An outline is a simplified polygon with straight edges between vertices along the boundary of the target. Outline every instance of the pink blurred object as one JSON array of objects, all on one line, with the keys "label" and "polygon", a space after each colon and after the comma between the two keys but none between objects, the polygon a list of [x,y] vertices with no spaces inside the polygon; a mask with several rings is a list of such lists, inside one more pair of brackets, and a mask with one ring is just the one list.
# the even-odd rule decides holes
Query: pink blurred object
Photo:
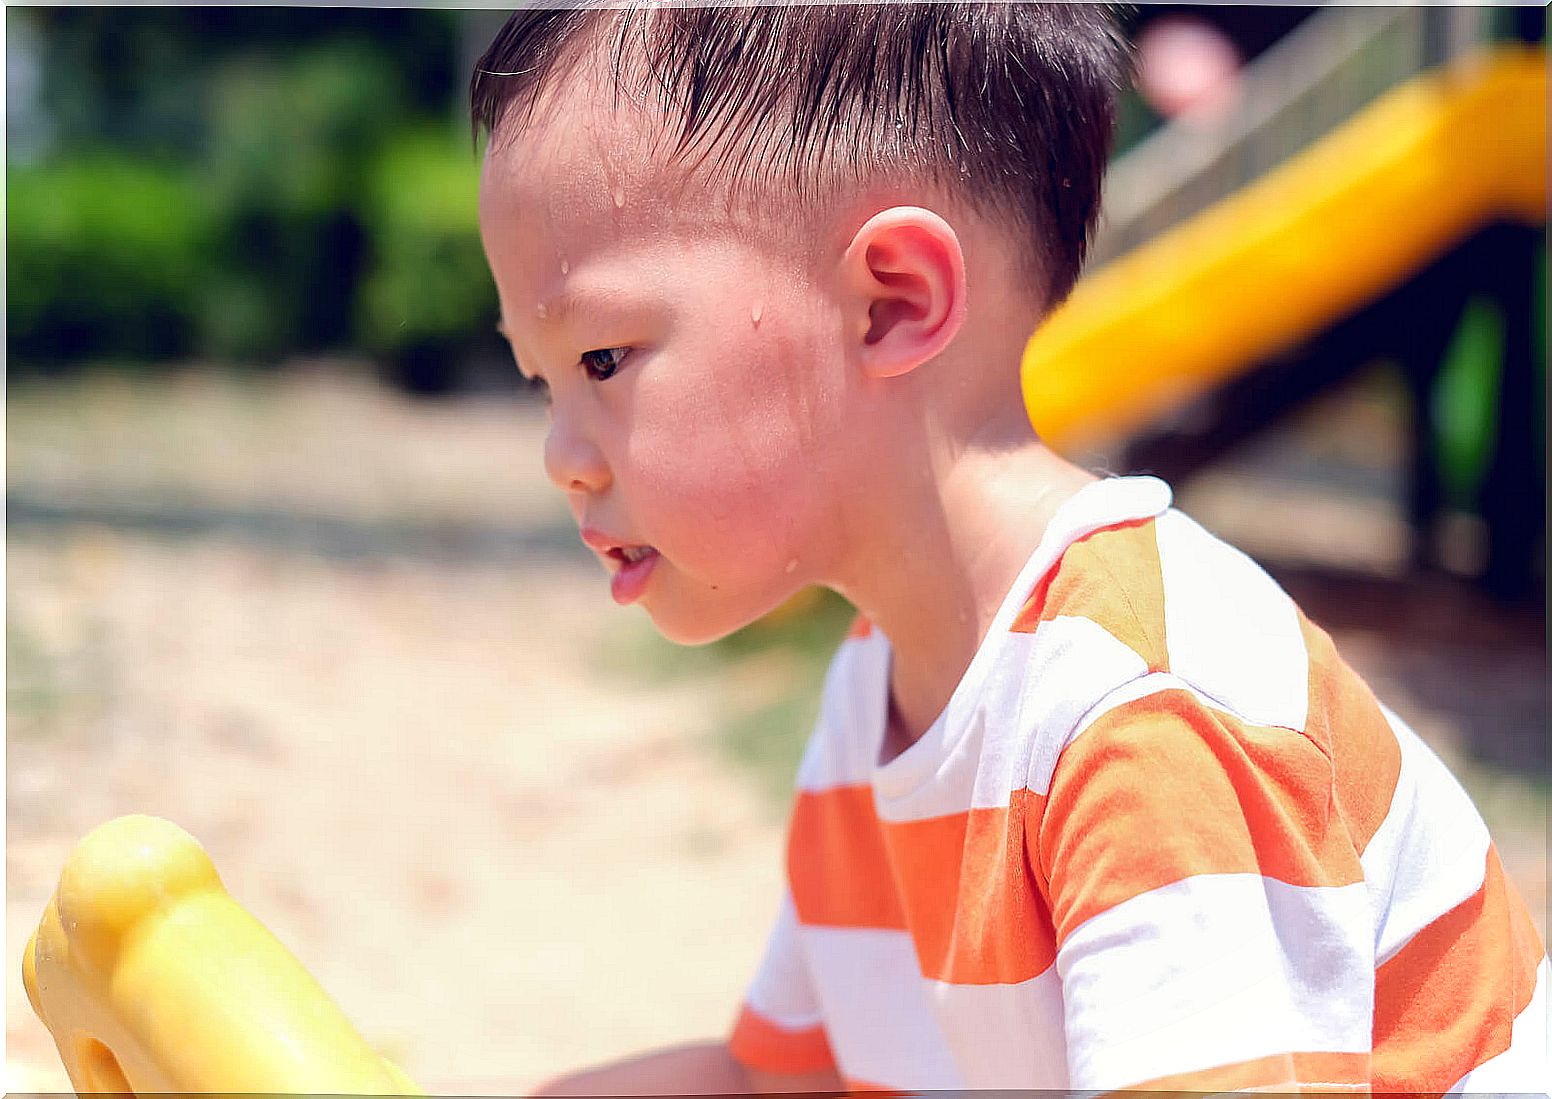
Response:
[{"label": "pink blurred object", "polygon": [[1241,59],[1238,49],[1221,30],[1201,18],[1187,15],[1168,15],[1151,22],[1141,33],[1137,42],[1139,89],[1153,108],[1170,120],[1183,115],[1208,121],[1218,118],[1232,107],[1238,93]]}]

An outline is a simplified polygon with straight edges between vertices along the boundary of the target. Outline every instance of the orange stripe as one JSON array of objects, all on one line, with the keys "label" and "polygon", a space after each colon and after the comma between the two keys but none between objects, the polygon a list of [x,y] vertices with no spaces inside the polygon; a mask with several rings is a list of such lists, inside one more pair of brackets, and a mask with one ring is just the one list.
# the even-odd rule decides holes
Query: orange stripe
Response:
[{"label": "orange stripe", "polygon": [[1362,870],[1342,822],[1332,811],[1331,762],[1303,735],[1285,728],[1253,726],[1205,706],[1184,690],[1169,690],[1124,704],[1102,716],[1064,751],[1058,763],[1039,832],[1040,867],[1048,877],[1059,943],[1089,918],[1144,893],[1196,875],[1251,872],[1298,886],[1346,885],[1363,880]]},{"label": "orange stripe", "polygon": [[1426,926],[1376,972],[1373,1075],[1375,1091],[1443,1092],[1480,1064],[1510,1048],[1513,1022],[1533,996],[1537,968],[1546,952],[1523,902],[1505,876],[1495,847],[1489,846],[1482,887],[1473,896]]},{"label": "orange stripe", "polygon": [[1034,632],[1040,622],[1060,616],[1086,616],[1135,651],[1153,672],[1168,671],[1162,573],[1159,560],[1155,520],[1149,518],[1102,528],[1068,547],[1056,568],[1042,577],[1011,628],[1012,632]]},{"label": "orange stripe", "polygon": [[[1092,563],[1092,555],[1073,554],[1079,547],[1104,534],[1143,527],[1156,522],[1153,518],[1126,521],[1092,531],[1072,543],[1062,554],[1054,565],[1037,581],[1009,632],[1034,632],[1040,622],[1049,620],[1059,615],[1083,612],[1063,608],[1071,603],[1071,594],[1076,591],[1092,592],[1092,588],[1074,576],[1064,576],[1070,565],[1075,574],[1083,563]],[[1151,550],[1145,545],[1141,547],[1145,557],[1157,562],[1156,534],[1152,539]],[[1136,566],[1127,563],[1127,570]]]},{"label": "orange stripe", "polygon": [[787,873],[799,921],[807,925],[904,929],[905,923],[869,785],[833,787],[820,792],[800,791],[794,808],[787,852]]},{"label": "orange stripe", "polygon": [[872,1083],[853,1077],[847,1076],[844,1081],[848,1093],[867,1093],[875,1099],[881,1093],[889,1095],[902,1096],[921,1093],[906,1093],[890,1087]]},{"label": "orange stripe", "polygon": [[870,635],[872,631],[872,626],[869,620],[859,613],[854,619],[846,635],[848,639],[859,638],[864,638]]},{"label": "orange stripe", "polygon": [[835,1061],[822,1024],[793,1031],[780,1027],[746,1005],[741,1010],[728,1043],[732,1056],[746,1066],[757,1071],[779,1074],[793,1074],[817,1072],[834,1067]]},{"label": "orange stripe", "polygon": [[1053,964],[1056,948],[1049,911],[1035,882],[1025,854],[1024,837],[1028,802],[1044,800],[1026,790],[1014,793],[1008,808],[979,809],[932,819],[884,825],[885,841],[891,850],[909,927],[924,977],[962,984],[1018,983],[1038,975]]},{"label": "orange stripe", "polygon": [[1211,1092],[1274,1088],[1292,1092],[1300,1090],[1368,1090],[1370,1057],[1367,1053],[1327,1052],[1296,1052],[1272,1055],[1230,1065],[1194,1072],[1171,1075],[1147,1082],[1127,1091],[1150,1092],[1162,1091],[1207,1093]]},{"label": "orange stripe", "polygon": [[1396,737],[1368,686],[1339,656],[1329,636],[1300,614],[1299,620],[1309,658],[1309,712],[1305,733],[1332,756],[1335,768],[1337,804],[1357,850],[1362,853],[1389,812],[1399,775],[1402,756]]}]

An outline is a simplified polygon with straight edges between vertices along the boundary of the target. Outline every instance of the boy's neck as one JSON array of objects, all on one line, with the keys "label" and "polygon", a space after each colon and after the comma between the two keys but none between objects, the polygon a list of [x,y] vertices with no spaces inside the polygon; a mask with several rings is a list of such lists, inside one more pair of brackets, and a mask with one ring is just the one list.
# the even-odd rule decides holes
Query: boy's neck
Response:
[{"label": "boy's neck", "polygon": [[1067,462],[1027,435],[1023,439],[965,450],[935,476],[894,495],[885,506],[886,515],[875,529],[885,533],[873,542],[868,559],[858,560],[854,580],[844,592],[891,644],[889,725],[881,761],[887,761],[921,737],[943,710],[988,631],[995,616],[1059,507],[1095,476]]}]

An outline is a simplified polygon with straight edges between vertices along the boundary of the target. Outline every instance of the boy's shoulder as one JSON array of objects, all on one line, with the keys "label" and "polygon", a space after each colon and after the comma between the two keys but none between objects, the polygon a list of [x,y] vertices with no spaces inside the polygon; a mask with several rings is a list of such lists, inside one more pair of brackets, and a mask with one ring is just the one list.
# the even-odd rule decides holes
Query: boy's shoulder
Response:
[{"label": "boy's shoulder", "polygon": [[1307,722],[1312,651],[1324,641],[1285,591],[1258,563],[1171,507],[1157,515],[1103,526],[1072,543],[1032,590],[1012,629],[1047,638],[1037,649],[1063,649],[1090,661],[1103,654],[1118,668],[1130,667],[1132,680],[1158,676],[1249,723],[1303,730]]},{"label": "boy's shoulder", "polygon": [[[1056,758],[1073,737],[1113,710],[1172,690],[1248,726],[1286,728],[1323,742],[1322,722],[1312,719],[1312,686],[1332,674],[1354,678],[1336,659],[1328,638],[1309,622],[1282,588],[1254,561],[1173,508],[1167,486],[1150,478],[1115,478],[1090,487],[1036,551],[940,719],[945,744],[977,728],[983,744],[997,743],[1004,766],[1028,765],[1031,787],[1042,789]],[[824,772],[844,771],[849,782],[868,782],[887,705],[890,652],[888,639],[859,616],[831,661],[809,754],[825,756]]]}]

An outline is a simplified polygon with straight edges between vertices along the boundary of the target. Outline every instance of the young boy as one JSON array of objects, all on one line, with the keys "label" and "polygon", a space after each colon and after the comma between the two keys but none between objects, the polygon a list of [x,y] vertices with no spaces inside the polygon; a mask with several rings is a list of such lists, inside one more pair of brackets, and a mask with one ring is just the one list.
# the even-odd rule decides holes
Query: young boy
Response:
[{"label": "young boy", "polygon": [[1074,284],[1094,220],[1125,51],[1102,11],[1084,5],[984,4],[533,9],[512,17],[480,62],[471,88],[475,119],[491,132],[481,187],[481,229],[515,358],[551,397],[545,464],[622,604],[640,604],[670,640],[703,644],[748,624],[810,583],[840,591],[862,614],[831,666],[790,825],[787,900],[729,1040],[650,1055],[561,1081],[552,1090],[598,1094],[893,1088],[1547,1090],[1547,965],[1539,938],[1468,798],[1414,734],[1378,702],[1260,568],[1170,508],[1170,489],[1153,478],[1096,479],[1040,445],[1019,398],[1018,362],[1028,336]]}]

